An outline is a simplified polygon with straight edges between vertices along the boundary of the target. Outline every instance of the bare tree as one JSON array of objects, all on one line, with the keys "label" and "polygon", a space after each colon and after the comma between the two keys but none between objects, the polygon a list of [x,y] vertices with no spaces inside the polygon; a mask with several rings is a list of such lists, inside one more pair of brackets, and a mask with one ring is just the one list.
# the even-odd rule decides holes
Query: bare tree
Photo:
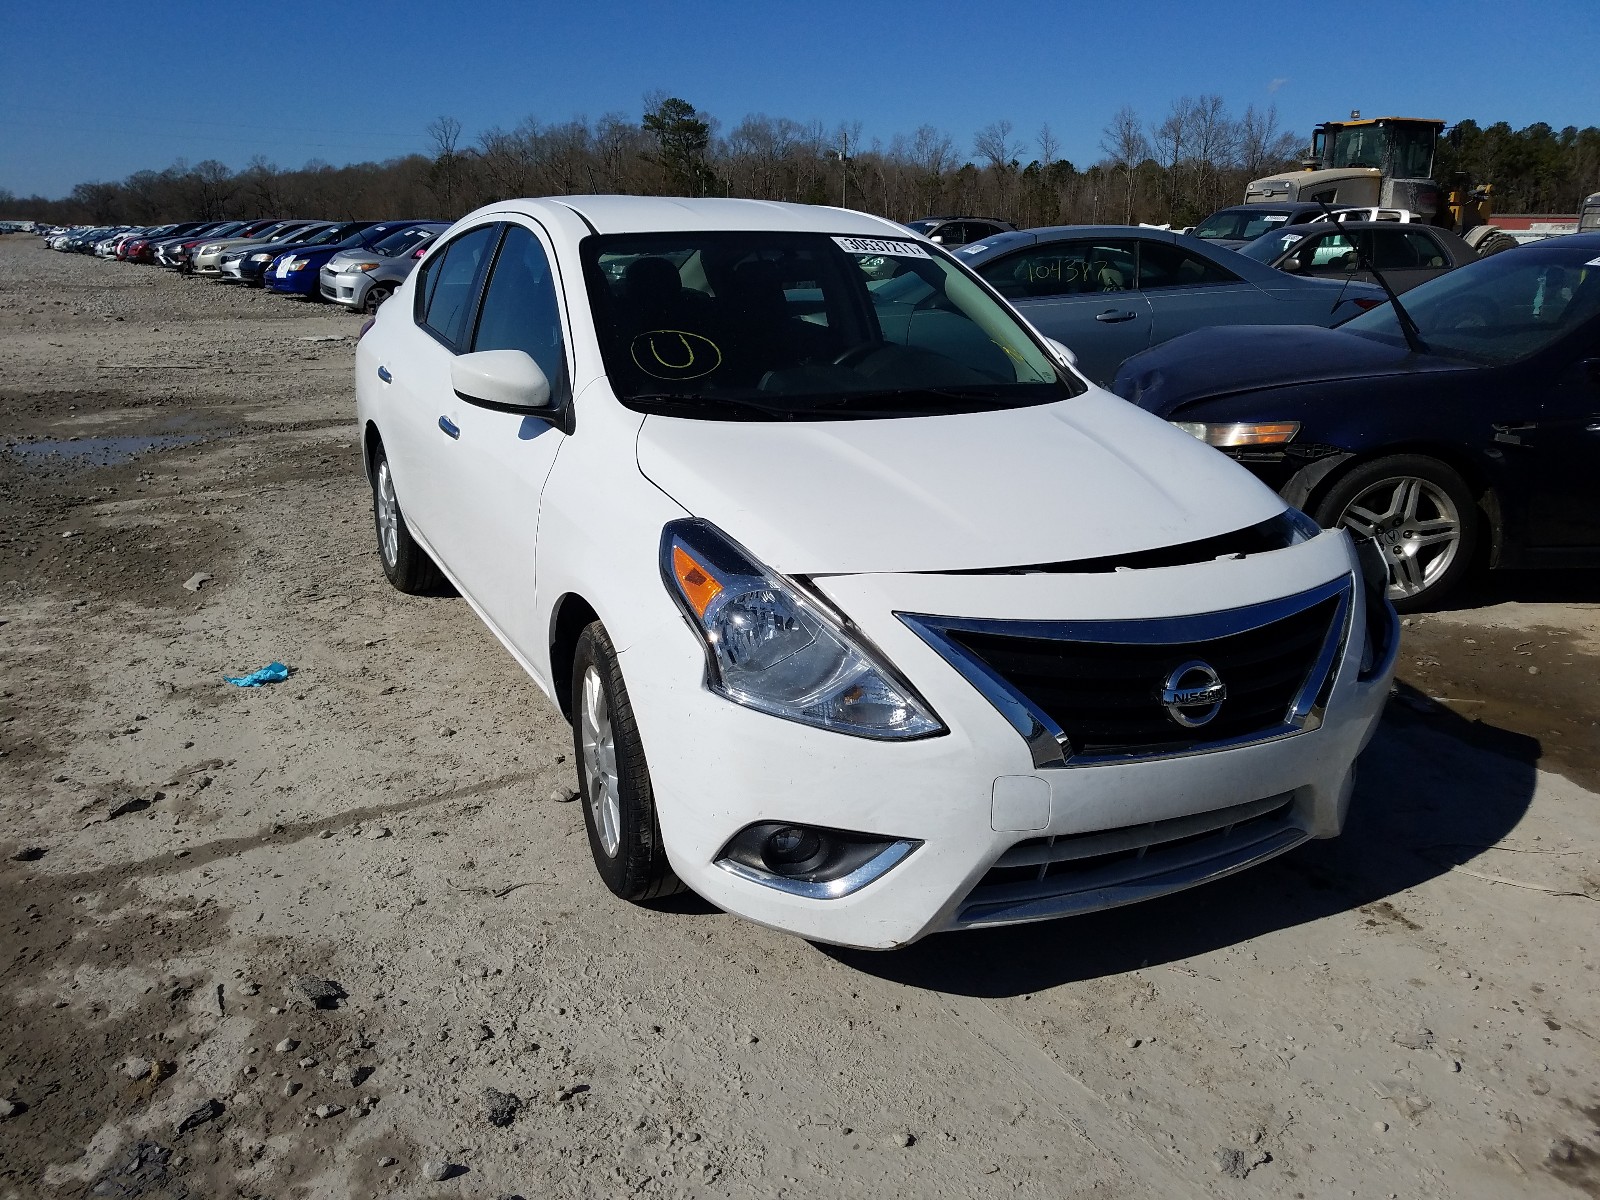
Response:
[{"label": "bare tree", "polygon": [[1291,132],[1278,130],[1278,113],[1275,105],[1271,105],[1263,112],[1250,105],[1239,122],[1239,166],[1248,178],[1252,179],[1279,168],[1293,160],[1300,147],[1298,137]]},{"label": "bare tree", "polygon": [[1123,224],[1133,224],[1134,176],[1138,166],[1151,154],[1150,143],[1143,130],[1142,122],[1132,107],[1124,104],[1113,116],[1111,121],[1102,132],[1100,148],[1120,174],[1123,185]]}]

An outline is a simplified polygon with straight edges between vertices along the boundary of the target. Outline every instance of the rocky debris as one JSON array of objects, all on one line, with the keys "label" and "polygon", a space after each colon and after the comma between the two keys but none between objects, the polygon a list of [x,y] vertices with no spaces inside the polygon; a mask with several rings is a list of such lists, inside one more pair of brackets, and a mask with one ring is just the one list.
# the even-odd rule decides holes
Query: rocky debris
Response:
[{"label": "rocky debris", "polygon": [[1420,1026],[1397,1032],[1391,1036],[1394,1043],[1405,1048],[1415,1050],[1424,1050],[1429,1048],[1433,1045],[1435,1038],[1432,1031],[1424,1027]]},{"label": "rocky debris", "polygon": [[551,801],[558,803],[568,803],[578,798],[578,793],[576,789],[570,786],[562,786],[553,790],[549,797]]},{"label": "rocky debris", "polygon": [[274,1050],[278,1053],[288,1053],[293,1051],[298,1048],[300,1044],[296,1039],[286,1037],[275,1045]]},{"label": "rocky debris", "polygon": [[397,1161],[394,1157],[386,1155],[379,1158],[378,1165],[383,1168],[391,1167],[396,1165]]},{"label": "rocky debris", "polygon": [[36,861],[43,857],[47,850],[41,847],[25,847],[19,849],[10,856],[12,861],[23,862],[29,862]]},{"label": "rocky debris", "polygon": [[296,1081],[288,1081],[282,1086],[281,1093],[285,1098],[292,1097],[300,1091],[303,1085]]},{"label": "rocky debris", "polygon": [[461,1174],[465,1173],[466,1168],[460,1165],[441,1160],[425,1160],[421,1165],[421,1172],[424,1179],[430,1182],[441,1182]]},{"label": "rocky debris", "polygon": [[485,1115],[490,1123],[498,1127],[508,1127],[513,1123],[522,1106],[522,1100],[514,1094],[500,1091],[492,1087],[485,1089]]},{"label": "rocky debris", "polygon": [[143,1057],[135,1056],[126,1060],[123,1064],[122,1069],[129,1079],[136,1080],[141,1080],[150,1076],[155,1064]]},{"label": "rocky debris", "polygon": [[389,828],[381,826],[368,826],[364,831],[363,836],[370,840],[378,840],[389,837],[392,834]]},{"label": "rocky debris", "polygon": [[372,1075],[374,1067],[344,1063],[333,1068],[331,1075],[332,1082],[342,1086],[358,1087]]},{"label": "rocky debris", "polygon": [[337,1009],[339,1001],[349,998],[347,992],[336,982],[309,976],[300,976],[292,981],[292,991],[296,991],[312,1001],[315,1006],[321,1009]]},{"label": "rocky debris", "polygon": [[[114,819],[129,813],[147,810],[153,803],[152,799],[141,797],[134,797],[125,800],[112,807],[107,814],[107,819]],[[158,792],[154,799],[162,799],[162,794]]]},{"label": "rocky debris", "polygon": [[312,1112],[320,1119],[327,1119],[345,1112],[344,1106],[334,1103],[326,1103],[317,1106]]},{"label": "rocky debris", "polygon": [[88,1194],[92,1197],[112,1197],[130,1200],[141,1197],[168,1194],[161,1189],[168,1181],[168,1166],[172,1159],[172,1151],[158,1143],[141,1141],[134,1146],[126,1161],[96,1182]]},{"label": "rocky debris", "polygon": [[1214,1170],[1218,1173],[1236,1179],[1244,1179],[1257,1167],[1271,1161],[1271,1155],[1261,1150],[1246,1150],[1230,1147],[1219,1147],[1213,1153],[1212,1161]]},{"label": "rocky debris", "polygon": [[885,1146],[889,1148],[910,1148],[916,1144],[917,1138],[908,1130],[899,1130],[887,1134],[884,1139]]},{"label": "rocky debris", "polygon": [[182,585],[186,591],[198,592],[204,584],[212,580],[214,576],[205,572],[196,572]]},{"label": "rocky debris", "polygon": [[217,1118],[224,1112],[224,1105],[219,1099],[211,1098],[184,1118],[177,1126],[177,1133],[182,1134],[188,1132]]},{"label": "rocky debris", "polygon": [[0,1119],[5,1119],[18,1115],[27,1110],[27,1104],[14,1099],[0,1099]]}]

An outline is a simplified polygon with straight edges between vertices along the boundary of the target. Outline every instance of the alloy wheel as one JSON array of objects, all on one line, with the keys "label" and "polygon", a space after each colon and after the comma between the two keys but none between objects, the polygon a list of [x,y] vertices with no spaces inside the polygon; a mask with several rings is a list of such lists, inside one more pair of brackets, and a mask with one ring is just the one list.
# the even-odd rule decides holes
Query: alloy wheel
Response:
[{"label": "alloy wheel", "polygon": [[399,549],[399,509],[388,461],[384,457],[377,466],[376,515],[381,551],[385,564],[391,568],[397,564]]},{"label": "alloy wheel", "polygon": [[621,834],[620,797],[614,734],[606,695],[598,672],[592,664],[584,674],[580,720],[582,750],[587,796],[597,836],[606,855],[615,859],[620,846]]},{"label": "alloy wheel", "polygon": [[1411,475],[1380,480],[1357,495],[1347,506],[1337,522],[1357,537],[1373,539],[1381,551],[1389,571],[1388,595],[1391,601],[1417,596],[1435,584],[1448,571],[1460,551],[1463,519],[1454,500],[1437,484]]}]

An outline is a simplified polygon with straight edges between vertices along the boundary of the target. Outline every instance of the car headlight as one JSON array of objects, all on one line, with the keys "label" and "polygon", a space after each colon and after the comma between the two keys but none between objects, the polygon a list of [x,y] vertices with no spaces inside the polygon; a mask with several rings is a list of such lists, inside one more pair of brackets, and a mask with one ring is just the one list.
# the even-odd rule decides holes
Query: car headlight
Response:
[{"label": "car headlight", "polygon": [[1295,421],[1254,423],[1232,422],[1216,423],[1173,421],[1173,425],[1209,445],[1220,448],[1267,447],[1285,445],[1294,439],[1300,428],[1300,423]]},{"label": "car headlight", "polygon": [[708,522],[696,519],[671,522],[663,530],[660,567],[668,590],[703,641],[707,659],[707,687],[732,702],[799,723],[869,738],[908,739],[943,732],[945,728],[917,693],[853,631],[790,580],[765,567]]},{"label": "car headlight", "polygon": [[309,257],[295,257],[290,260],[287,265],[289,271],[298,271],[304,269],[309,263]]},{"label": "car headlight", "polygon": [[341,265],[339,269],[343,271],[354,271],[365,272],[376,270],[381,264],[376,261],[365,261],[361,262],[350,262]]},{"label": "car headlight", "polygon": [[265,262],[269,261],[276,256],[271,253],[257,253],[250,256],[250,261],[255,262]]},{"label": "car headlight", "polygon": [[215,253],[220,250],[220,246],[212,244],[200,246],[198,253],[202,255]]}]

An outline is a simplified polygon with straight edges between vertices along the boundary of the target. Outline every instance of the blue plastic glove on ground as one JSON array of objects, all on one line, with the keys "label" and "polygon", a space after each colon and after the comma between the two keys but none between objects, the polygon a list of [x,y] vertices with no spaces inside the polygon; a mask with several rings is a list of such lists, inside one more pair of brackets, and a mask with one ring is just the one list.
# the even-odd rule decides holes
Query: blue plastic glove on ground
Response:
[{"label": "blue plastic glove on ground", "polygon": [[227,683],[240,687],[256,687],[267,683],[283,681],[289,677],[289,668],[284,664],[276,661],[243,677],[224,677]]}]

